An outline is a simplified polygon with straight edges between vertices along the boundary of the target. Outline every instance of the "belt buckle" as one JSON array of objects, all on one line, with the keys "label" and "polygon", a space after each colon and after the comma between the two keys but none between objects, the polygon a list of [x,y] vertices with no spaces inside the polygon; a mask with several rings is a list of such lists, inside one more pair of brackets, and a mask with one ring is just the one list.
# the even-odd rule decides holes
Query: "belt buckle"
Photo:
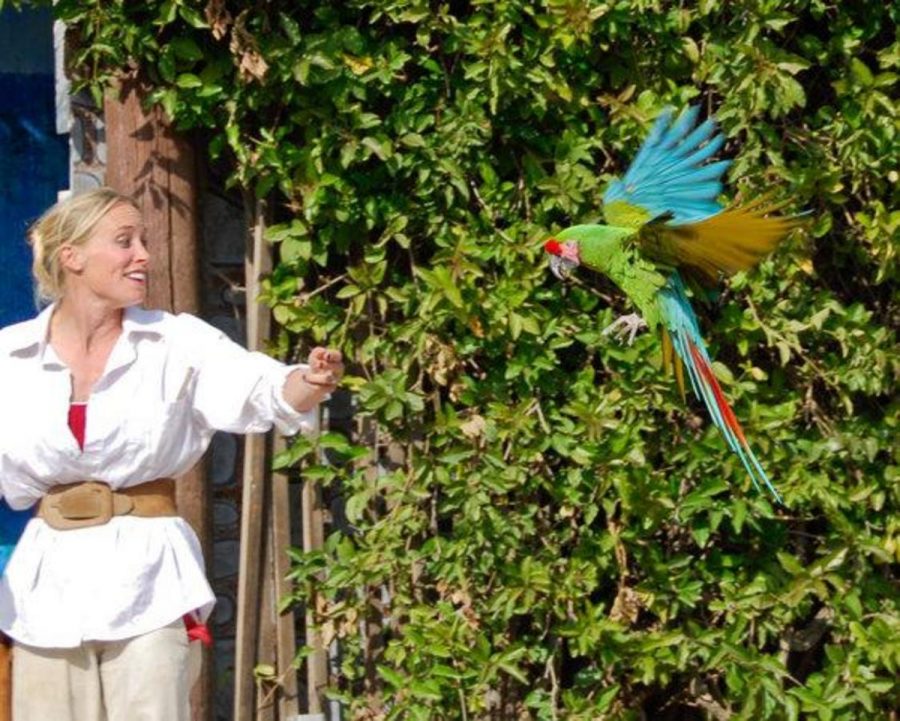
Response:
[{"label": "belt buckle", "polygon": [[65,530],[102,525],[108,522],[114,514],[113,492],[108,484],[90,481],[81,483],[56,493],[51,492],[44,521],[55,528]]}]

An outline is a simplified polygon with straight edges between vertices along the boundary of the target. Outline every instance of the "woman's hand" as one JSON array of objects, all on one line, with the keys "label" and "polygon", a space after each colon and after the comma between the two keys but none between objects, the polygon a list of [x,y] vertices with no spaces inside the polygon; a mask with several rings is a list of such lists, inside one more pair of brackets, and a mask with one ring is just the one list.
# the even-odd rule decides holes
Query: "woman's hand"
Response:
[{"label": "woman's hand", "polygon": [[316,347],[311,351],[307,362],[310,368],[305,379],[308,384],[327,388],[326,394],[332,392],[337,386],[343,376],[344,368],[342,360],[342,355],[339,351]]},{"label": "woman's hand", "polygon": [[288,376],[284,388],[284,396],[288,403],[299,412],[304,412],[310,410],[323,400],[326,396],[335,390],[343,375],[344,369],[341,352],[316,346],[310,353],[308,360],[309,370],[296,370]]}]

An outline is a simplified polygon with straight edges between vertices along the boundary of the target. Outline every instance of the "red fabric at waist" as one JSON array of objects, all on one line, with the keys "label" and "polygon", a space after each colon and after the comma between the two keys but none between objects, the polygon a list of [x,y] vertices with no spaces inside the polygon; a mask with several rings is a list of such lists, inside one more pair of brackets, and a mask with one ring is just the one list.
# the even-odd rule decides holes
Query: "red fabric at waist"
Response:
[{"label": "red fabric at waist", "polygon": [[207,625],[198,621],[191,613],[183,615],[183,620],[185,624],[187,634],[189,641],[200,641],[205,647],[211,647],[213,643],[212,635]]}]

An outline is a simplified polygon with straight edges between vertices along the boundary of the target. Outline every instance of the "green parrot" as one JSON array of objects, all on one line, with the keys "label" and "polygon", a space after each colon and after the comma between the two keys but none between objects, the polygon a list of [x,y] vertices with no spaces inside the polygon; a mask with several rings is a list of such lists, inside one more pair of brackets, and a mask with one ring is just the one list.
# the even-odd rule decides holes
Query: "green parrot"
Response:
[{"label": "green parrot", "polygon": [[701,399],[730,448],[737,454],[758,490],[763,483],[779,503],[783,501],[750,446],[712,370],[710,359],[685,287],[685,279],[705,287],[716,285],[722,277],[752,267],[802,221],[800,216],[771,215],[785,205],[762,197],[723,209],[716,199],[722,191],[721,178],[731,161],[708,162],[724,144],[712,118],[695,127],[700,108],[690,107],[676,119],[671,108],[661,113],[624,176],[613,181],[603,194],[604,215],[609,225],[578,225],[567,228],[545,242],[554,273],[562,279],[577,265],[605,274],[627,295],[639,312],[620,318],[603,332],[628,333],[630,343],[640,327],[661,330],[664,368],[673,369],[683,397],[685,366],[694,392]]}]

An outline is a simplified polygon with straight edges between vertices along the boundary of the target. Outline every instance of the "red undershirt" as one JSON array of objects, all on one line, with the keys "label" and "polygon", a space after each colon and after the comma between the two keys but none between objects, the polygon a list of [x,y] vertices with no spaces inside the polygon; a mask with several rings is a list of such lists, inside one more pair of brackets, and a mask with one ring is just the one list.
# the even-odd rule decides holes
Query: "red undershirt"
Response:
[{"label": "red undershirt", "polygon": [[[86,421],[87,403],[71,403],[68,412],[68,425],[81,450],[84,448]],[[193,614],[189,613],[183,617],[189,640],[198,640],[208,647],[212,645],[212,635],[207,625],[198,621]]]},{"label": "red undershirt", "polygon": [[70,404],[68,414],[68,425],[81,450],[83,450],[85,433],[87,403],[73,403]]}]

